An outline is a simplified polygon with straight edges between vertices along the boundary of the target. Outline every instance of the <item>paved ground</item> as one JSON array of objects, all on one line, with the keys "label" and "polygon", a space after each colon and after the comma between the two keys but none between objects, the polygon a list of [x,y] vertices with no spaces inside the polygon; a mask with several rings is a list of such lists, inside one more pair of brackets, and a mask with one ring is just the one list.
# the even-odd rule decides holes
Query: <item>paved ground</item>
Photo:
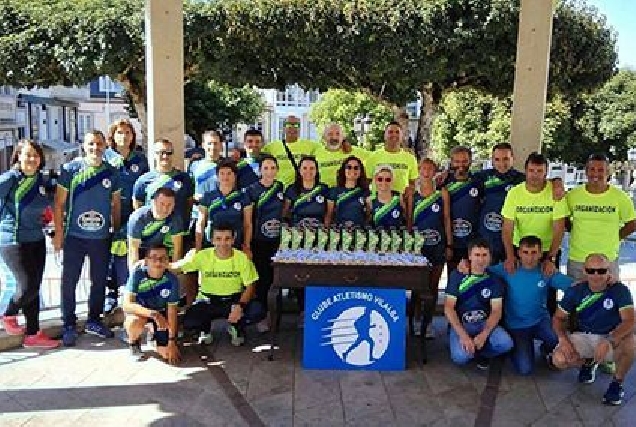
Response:
[{"label": "paved ground", "polygon": [[[430,362],[423,366],[417,362],[417,346],[410,347],[408,371],[386,373],[364,372],[307,371],[301,368],[302,334],[295,331],[293,316],[286,316],[280,349],[274,362],[268,362],[263,350],[266,339],[252,331],[247,346],[240,348],[230,346],[228,338],[219,332],[214,344],[203,354],[197,345],[183,349],[184,361],[180,367],[170,367],[155,359],[135,363],[129,360],[127,348],[117,340],[102,341],[94,337],[82,336],[76,348],[40,353],[23,349],[0,352],[0,426],[75,426],[85,422],[108,426],[243,426],[247,425],[288,426],[506,426],[634,426],[636,422],[636,374],[632,373],[626,381],[627,400],[622,407],[604,407],[600,402],[609,378],[602,374],[594,385],[578,386],[575,372],[552,373],[542,366],[533,377],[520,377],[513,374],[508,362],[493,364],[488,372],[479,371],[473,366],[459,368],[449,363],[444,336],[429,344]],[[438,331],[446,330],[444,319],[435,318]]]}]

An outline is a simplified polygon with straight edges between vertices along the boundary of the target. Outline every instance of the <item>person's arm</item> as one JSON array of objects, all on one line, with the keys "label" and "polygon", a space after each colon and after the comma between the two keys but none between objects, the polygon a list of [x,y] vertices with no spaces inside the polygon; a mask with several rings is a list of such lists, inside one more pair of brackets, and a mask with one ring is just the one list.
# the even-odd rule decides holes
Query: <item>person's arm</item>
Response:
[{"label": "person's arm", "polygon": [[619,237],[621,240],[624,239],[636,231],[636,220],[632,220],[625,223],[624,224],[619,231]]},{"label": "person's arm", "polygon": [[455,309],[456,299],[454,296],[447,295],[444,304],[444,313],[450,325],[457,334],[459,336],[460,342],[465,351],[470,354],[474,354],[475,348],[473,341],[466,331],[457,314]]},{"label": "person's arm", "polygon": [[118,231],[121,225],[121,191],[119,190],[112,194],[111,203],[111,215],[113,230]]},{"label": "person's arm", "polygon": [[142,180],[143,175],[137,179],[133,187],[133,193],[132,200],[133,210],[139,209],[140,207],[144,206],[145,202],[145,185]]},{"label": "person's arm", "polygon": [[171,235],[171,239],[173,247],[172,261],[175,262],[182,258],[183,256],[183,236],[184,235],[176,233],[178,234],[173,234]]},{"label": "person's arm", "polygon": [[287,220],[291,222],[291,210],[290,212],[291,205],[291,201],[287,198],[285,198],[283,206],[282,215],[282,220]]},{"label": "person's arm", "polygon": [[551,245],[548,251],[547,256],[543,263],[542,270],[545,275],[550,276],[557,270],[556,260],[556,256],[561,246],[561,242],[564,234],[565,228],[565,218],[561,218],[552,221],[552,227],[553,237]]},{"label": "person's arm", "polygon": [[123,305],[123,310],[126,314],[130,314],[149,319],[152,318],[158,314],[156,311],[142,306],[136,300],[136,294],[129,291],[125,293]]},{"label": "person's arm", "polygon": [[195,248],[197,251],[201,250],[203,246],[204,236],[207,219],[208,211],[206,207],[202,205],[198,205],[199,213],[196,224],[195,229]]},{"label": "person's arm", "polygon": [[335,204],[333,200],[327,200],[327,208],[325,218],[325,228],[329,228],[333,220],[333,219]]},{"label": "person's arm", "polygon": [[558,339],[558,347],[563,353],[567,360],[573,360],[577,358],[577,352],[569,338],[567,331],[568,317],[569,317],[568,313],[559,306],[554,315],[552,321],[552,327]]},{"label": "person's arm", "polygon": [[169,345],[176,345],[176,340],[178,333],[178,304],[168,304],[167,312],[167,316],[169,336]]},{"label": "person's arm", "polygon": [[443,187],[441,191],[443,203],[443,213],[444,229],[446,237],[446,248],[445,253],[447,261],[453,259],[453,248],[454,238],[452,230],[452,225],[450,207],[450,195],[447,188]]},{"label": "person's arm", "polygon": [[370,225],[372,225],[372,214],[373,210],[372,205],[371,198],[369,195],[366,199],[366,223]]},{"label": "person's arm", "polygon": [[61,250],[63,245],[64,229],[64,217],[65,205],[68,195],[68,191],[60,185],[58,185],[56,191],[53,210],[54,220],[54,231],[53,244],[55,251]]},{"label": "person's arm", "polygon": [[141,239],[137,239],[129,236],[128,239],[128,267],[131,272],[134,270],[135,266],[139,260],[139,250],[141,246]]},{"label": "person's arm", "polygon": [[473,339],[476,349],[481,350],[487,341],[490,334],[496,328],[498,324],[501,319],[502,313],[502,298],[490,299],[491,310],[490,314],[486,320],[483,330]]},{"label": "person's arm", "polygon": [[514,225],[514,221],[510,219],[503,218],[502,233],[502,240],[504,247],[506,255],[505,266],[509,274],[513,274],[515,267],[515,257],[513,241]]},{"label": "person's arm", "polygon": [[251,242],[253,237],[253,226],[252,222],[253,214],[253,205],[251,204],[244,207],[243,214],[243,224],[244,232],[243,236],[244,240],[242,246],[243,251],[247,254],[250,259],[252,258],[251,246]]}]

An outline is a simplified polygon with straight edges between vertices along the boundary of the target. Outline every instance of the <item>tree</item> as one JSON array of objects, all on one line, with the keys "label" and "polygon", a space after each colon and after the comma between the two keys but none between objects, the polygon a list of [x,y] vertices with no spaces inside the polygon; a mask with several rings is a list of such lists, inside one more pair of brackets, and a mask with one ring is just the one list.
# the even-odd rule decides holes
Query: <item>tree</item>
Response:
[{"label": "tree", "polygon": [[355,117],[368,115],[372,118],[371,127],[364,135],[365,148],[374,149],[376,145],[383,143],[384,126],[394,118],[391,108],[378,101],[375,97],[359,92],[352,92],[341,89],[331,89],[322,95],[319,101],[313,104],[310,113],[311,120],[318,125],[318,129],[320,133],[328,123],[337,123],[341,125],[350,141],[356,145],[357,141],[353,126]]}]

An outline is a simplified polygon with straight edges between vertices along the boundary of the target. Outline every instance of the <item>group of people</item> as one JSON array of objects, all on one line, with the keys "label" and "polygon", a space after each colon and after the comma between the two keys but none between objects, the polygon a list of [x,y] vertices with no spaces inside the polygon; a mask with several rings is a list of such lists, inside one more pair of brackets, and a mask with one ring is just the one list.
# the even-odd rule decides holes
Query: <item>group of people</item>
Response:
[{"label": "group of people", "polygon": [[[83,142],[84,155],[62,166],[56,188],[52,188],[42,174],[45,159],[39,144],[23,140],[16,148],[13,168],[1,175],[0,256],[15,276],[18,287],[2,319],[9,334],[24,334],[24,345],[51,348],[60,344],[38,330],[39,292],[46,252],[41,216],[54,191],[54,250],[62,251],[62,282],[63,344],[70,347],[77,342],[75,290],[85,257],[91,259],[89,309],[85,332],[109,339],[114,333],[101,322],[104,311],[112,311],[120,301],[119,288],[127,288],[123,301],[126,334],[134,358],[144,358],[139,339],[146,329],[151,329],[160,355],[173,364],[179,360],[177,313],[183,308],[183,329],[197,333],[200,343],[211,343],[211,321],[226,318],[232,345],[243,344],[245,326],[253,322],[261,332],[267,329],[267,293],[273,279],[271,259],[279,247],[281,223],[311,227],[406,227],[424,235],[423,253],[430,263],[431,295],[436,295],[444,266],[450,272],[446,292],[445,313],[449,323],[451,358],[458,364],[511,351],[513,364],[520,374],[530,374],[534,365],[534,338],[543,341],[542,350],[556,367],[581,366],[581,381],[593,381],[597,363],[613,358],[618,364],[607,403],[620,403],[621,383],[633,360],[633,309],[628,289],[618,282],[618,250],[621,239],[634,232],[636,221],[632,200],[607,182],[609,164],[604,155],[592,155],[585,166],[589,182],[565,194],[562,182],[547,180],[548,161],[539,153],[529,155],[523,173],[513,168],[513,148],[505,142],[492,147],[492,168],[471,173],[472,153],[468,147],[453,148],[447,172],[430,159],[417,160],[413,154],[402,148],[403,130],[397,121],[386,125],[384,147],[372,152],[347,144],[342,127],[333,123],[324,129],[323,144],[300,139],[300,120],[292,115],[284,120],[284,140],[265,144],[260,130],[248,130],[244,137],[245,159],[222,159],[223,134],[213,130],[203,134],[200,157],[183,172],[173,165],[174,146],[165,138],[152,144],[154,169],[149,170],[149,159],[138,149],[134,127],[125,119],[112,124],[106,136],[97,130],[87,133]],[[570,231],[568,277],[558,273],[561,241],[567,227]],[[568,335],[565,319],[575,313],[581,334]],[[415,316],[422,316],[419,295],[413,295]],[[19,309],[25,315],[26,329],[18,324]],[[422,325],[428,337],[436,336],[431,325]],[[555,288],[566,293],[557,307]]]}]

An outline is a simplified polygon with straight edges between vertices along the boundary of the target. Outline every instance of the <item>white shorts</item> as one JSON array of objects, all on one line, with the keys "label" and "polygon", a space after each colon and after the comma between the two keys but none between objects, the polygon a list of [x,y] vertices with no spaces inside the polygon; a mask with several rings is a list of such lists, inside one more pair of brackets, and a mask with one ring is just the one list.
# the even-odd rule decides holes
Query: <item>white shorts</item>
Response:
[{"label": "white shorts", "polygon": [[[595,350],[598,345],[601,341],[606,339],[606,335],[591,334],[580,332],[574,332],[569,337],[569,338],[580,357],[584,359],[589,359],[594,358]],[[604,361],[606,362],[613,361],[613,350],[610,345],[610,349],[607,354]]]}]

